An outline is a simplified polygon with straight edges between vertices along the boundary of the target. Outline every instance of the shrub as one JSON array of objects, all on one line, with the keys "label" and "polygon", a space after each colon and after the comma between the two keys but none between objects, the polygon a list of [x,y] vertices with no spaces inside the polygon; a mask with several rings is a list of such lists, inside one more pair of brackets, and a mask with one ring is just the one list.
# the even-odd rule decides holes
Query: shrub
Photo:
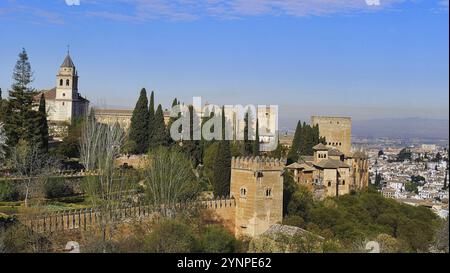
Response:
[{"label": "shrub", "polygon": [[220,226],[214,225],[206,228],[206,229],[201,239],[201,243],[202,251],[206,253],[237,253],[237,240],[226,230]]},{"label": "shrub", "polygon": [[164,221],[155,225],[152,232],[145,240],[145,246],[146,252],[153,253],[189,253],[198,252],[199,248],[198,240],[189,226],[181,222],[174,220],[164,220]]},{"label": "shrub", "polygon": [[15,185],[14,182],[10,181],[0,181],[0,201],[18,201],[20,197],[19,191]]},{"label": "shrub", "polygon": [[45,196],[50,199],[55,198],[65,197],[73,195],[74,193],[73,189],[64,180],[58,179],[49,179],[45,184],[44,188]]}]

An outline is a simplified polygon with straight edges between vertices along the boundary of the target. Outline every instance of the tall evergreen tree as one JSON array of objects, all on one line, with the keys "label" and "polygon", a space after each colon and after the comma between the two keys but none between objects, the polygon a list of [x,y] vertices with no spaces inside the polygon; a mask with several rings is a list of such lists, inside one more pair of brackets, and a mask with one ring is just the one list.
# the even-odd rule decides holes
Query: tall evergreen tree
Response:
[{"label": "tall evergreen tree", "polygon": [[252,114],[250,110],[250,108],[246,113],[244,119],[244,125],[245,123],[244,132],[244,149],[245,155],[252,155],[253,153],[253,144],[254,140],[252,140],[253,133]]},{"label": "tall evergreen tree", "polygon": [[317,125],[313,126],[309,125],[304,122],[302,123],[299,121],[296,129],[293,141],[292,146],[288,154],[288,164],[290,164],[298,161],[299,157],[303,155],[310,156],[314,154],[313,147],[318,144],[321,143],[327,144],[325,138],[319,136],[319,128]]},{"label": "tall evergreen tree", "polygon": [[148,138],[149,132],[148,128],[149,124],[149,117],[148,104],[147,93],[144,87],[140,92],[140,96],[137,102],[134,110],[132,115],[129,134],[129,139],[131,142],[131,152],[135,154],[143,154],[147,152],[148,148]]},{"label": "tall evergreen tree", "polygon": [[157,109],[154,116],[153,125],[153,133],[152,137],[150,141],[150,148],[151,150],[160,146],[165,146],[169,143],[167,143],[167,138],[166,129],[164,121],[164,114],[161,105],[158,105]]},{"label": "tall evergreen tree", "polygon": [[253,156],[259,156],[260,152],[260,148],[259,133],[259,119],[257,119],[256,124],[256,132],[255,141],[253,143],[253,149],[252,147],[253,152]]},{"label": "tall evergreen tree", "polygon": [[[154,135],[154,128],[155,110],[155,104],[154,91],[152,91],[150,96],[150,100],[148,110],[148,131],[149,129],[148,136],[148,141],[152,142],[150,141],[153,139]],[[149,143],[151,147],[151,145],[153,144]]]},{"label": "tall evergreen tree", "polygon": [[288,154],[288,164],[291,164],[297,161],[299,156],[298,153],[300,147],[302,131],[302,124],[300,120],[297,124],[296,130],[294,136],[291,148]]},{"label": "tall evergreen tree", "polygon": [[[177,117],[170,117],[169,120],[166,130],[166,138],[168,142],[168,144],[172,145],[174,142],[172,138],[171,139],[170,131],[172,124],[176,121]],[[178,101],[177,98],[175,98],[172,103],[172,108],[178,105]]]},{"label": "tall evergreen tree", "polygon": [[48,146],[49,136],[47,118],[46,108],[46,104],[44,94],[41,94],[38,111],[36,114],[36,118],[37,134],[38,132],[37,138],[38,148],[39,146],[44,153],[48,152]]},{"label": "tall evergreen tree", "polygon": [[[182,143],[182,149],[188,157],[190,157],[194,167],[196,167],[201,163],[203,155],[202,152],[201,141],[195,140],[194,139],[194,119],[198,120],[198,116],[194,113],[194,109],[192,105],[188,106],[190,118],[190,124],[189,128],[190,132],[190,136],[189,140],[183,140]],[[182,130],[186,130],[186,128],[182,128]]]},{"label": "tall evergreen tree", "polygon": [[230,142],[226,140],[221,140],[223,141],[219,141],[219,145],[213,168],[213,192],[216,197],[227,197],[230,193],[231,165],[231,155]]},{"label": "tall evergreen tree", "polygon": [[21,138],[27,141],[33,141],[33,132],[35,131],[33,127],[33,116],[35,116],[35,112],[33,109],[33,95],[35,95],[34,91],[30,86],[33,80],[33,74],[26,50],[23,49],[15,66],[13,73],[13,83],[10,91],[9,92],[9,100],[7,112],[8,113],[5,118],[5,129],[8,140],[8,146],[12,147],[16,145]]}]

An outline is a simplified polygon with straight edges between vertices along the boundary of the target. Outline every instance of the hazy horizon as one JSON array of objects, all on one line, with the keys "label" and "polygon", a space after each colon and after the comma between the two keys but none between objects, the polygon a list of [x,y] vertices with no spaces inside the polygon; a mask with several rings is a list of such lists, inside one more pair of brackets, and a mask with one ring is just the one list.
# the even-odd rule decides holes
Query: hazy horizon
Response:
[{"label": "hazy horizon", "polygon": [[281,119],[309,120],[310,115],[351,116],[355,121],[387,118],[396,119],[404,118],[449,119],[448,0],[418,1],[380,1],[380,6],[368,6],[364,0],[320,1],[237,1],[177,1],[153,0],[127,1],[81,0],[81,6],[67,6],[63,0],[37,1],[10,0],[0,3],[0,23],[7,27],[0,28],[0,36],[4,42],[0,44],[0,87],[5,98],[10,87],[12,71],[21,48],[26,47],[35,76],[34,88],[47,89],[55,86],[55,75],[65,56],[69,43],[71,55],[80,75],[79,92],[94,104],[133,108],[141,88],[156,92],[156,100],[167,109],[175,96],[188,104],[194,96],[201,96],[203,101],[218,104],[256,104],[279,105]]}]

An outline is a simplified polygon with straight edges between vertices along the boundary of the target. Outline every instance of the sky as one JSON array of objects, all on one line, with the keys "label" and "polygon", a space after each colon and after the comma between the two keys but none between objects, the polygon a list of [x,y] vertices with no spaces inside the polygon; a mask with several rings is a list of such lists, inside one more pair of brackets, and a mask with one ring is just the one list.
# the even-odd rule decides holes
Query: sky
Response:
[{"label": "sky", "polygon": [[175,96],[185,103],[192,102],[192,96],[201,96],[204,102],[219,104],[232,104],[279,105],[280,118],[287,120],[309,119],[310,115],[327,115],[350,116],[356,120],[384,118],[426,118],[449,119],[449,0],[170,0],[80,0],[78,5],[68,5],[72,0],[0,0],[0,84],[4,98],[11,84],[11,74],[22,46],[27,50],[35,77],[33,85],[36,89],[53,88],[56,83],[55,77],[70,44],[70,53],[79,73],[79,91],[95,105],[125,108],[133,108],[142,87],[155,92],[157,102],[167,108]]}]

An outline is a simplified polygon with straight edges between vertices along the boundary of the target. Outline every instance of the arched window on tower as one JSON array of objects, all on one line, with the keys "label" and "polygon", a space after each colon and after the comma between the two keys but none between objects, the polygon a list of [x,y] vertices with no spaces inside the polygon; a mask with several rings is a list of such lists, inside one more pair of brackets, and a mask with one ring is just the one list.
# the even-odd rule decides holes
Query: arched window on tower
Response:
[{"label": "arched window on tower", "polygon": [[63,79],[60,79],[60,86],[63,86]]},{"label": "arched window on tower", "polygon": [[66,86],[69,86],[70,84],[70,80],[68,78],[66,81]]}]

